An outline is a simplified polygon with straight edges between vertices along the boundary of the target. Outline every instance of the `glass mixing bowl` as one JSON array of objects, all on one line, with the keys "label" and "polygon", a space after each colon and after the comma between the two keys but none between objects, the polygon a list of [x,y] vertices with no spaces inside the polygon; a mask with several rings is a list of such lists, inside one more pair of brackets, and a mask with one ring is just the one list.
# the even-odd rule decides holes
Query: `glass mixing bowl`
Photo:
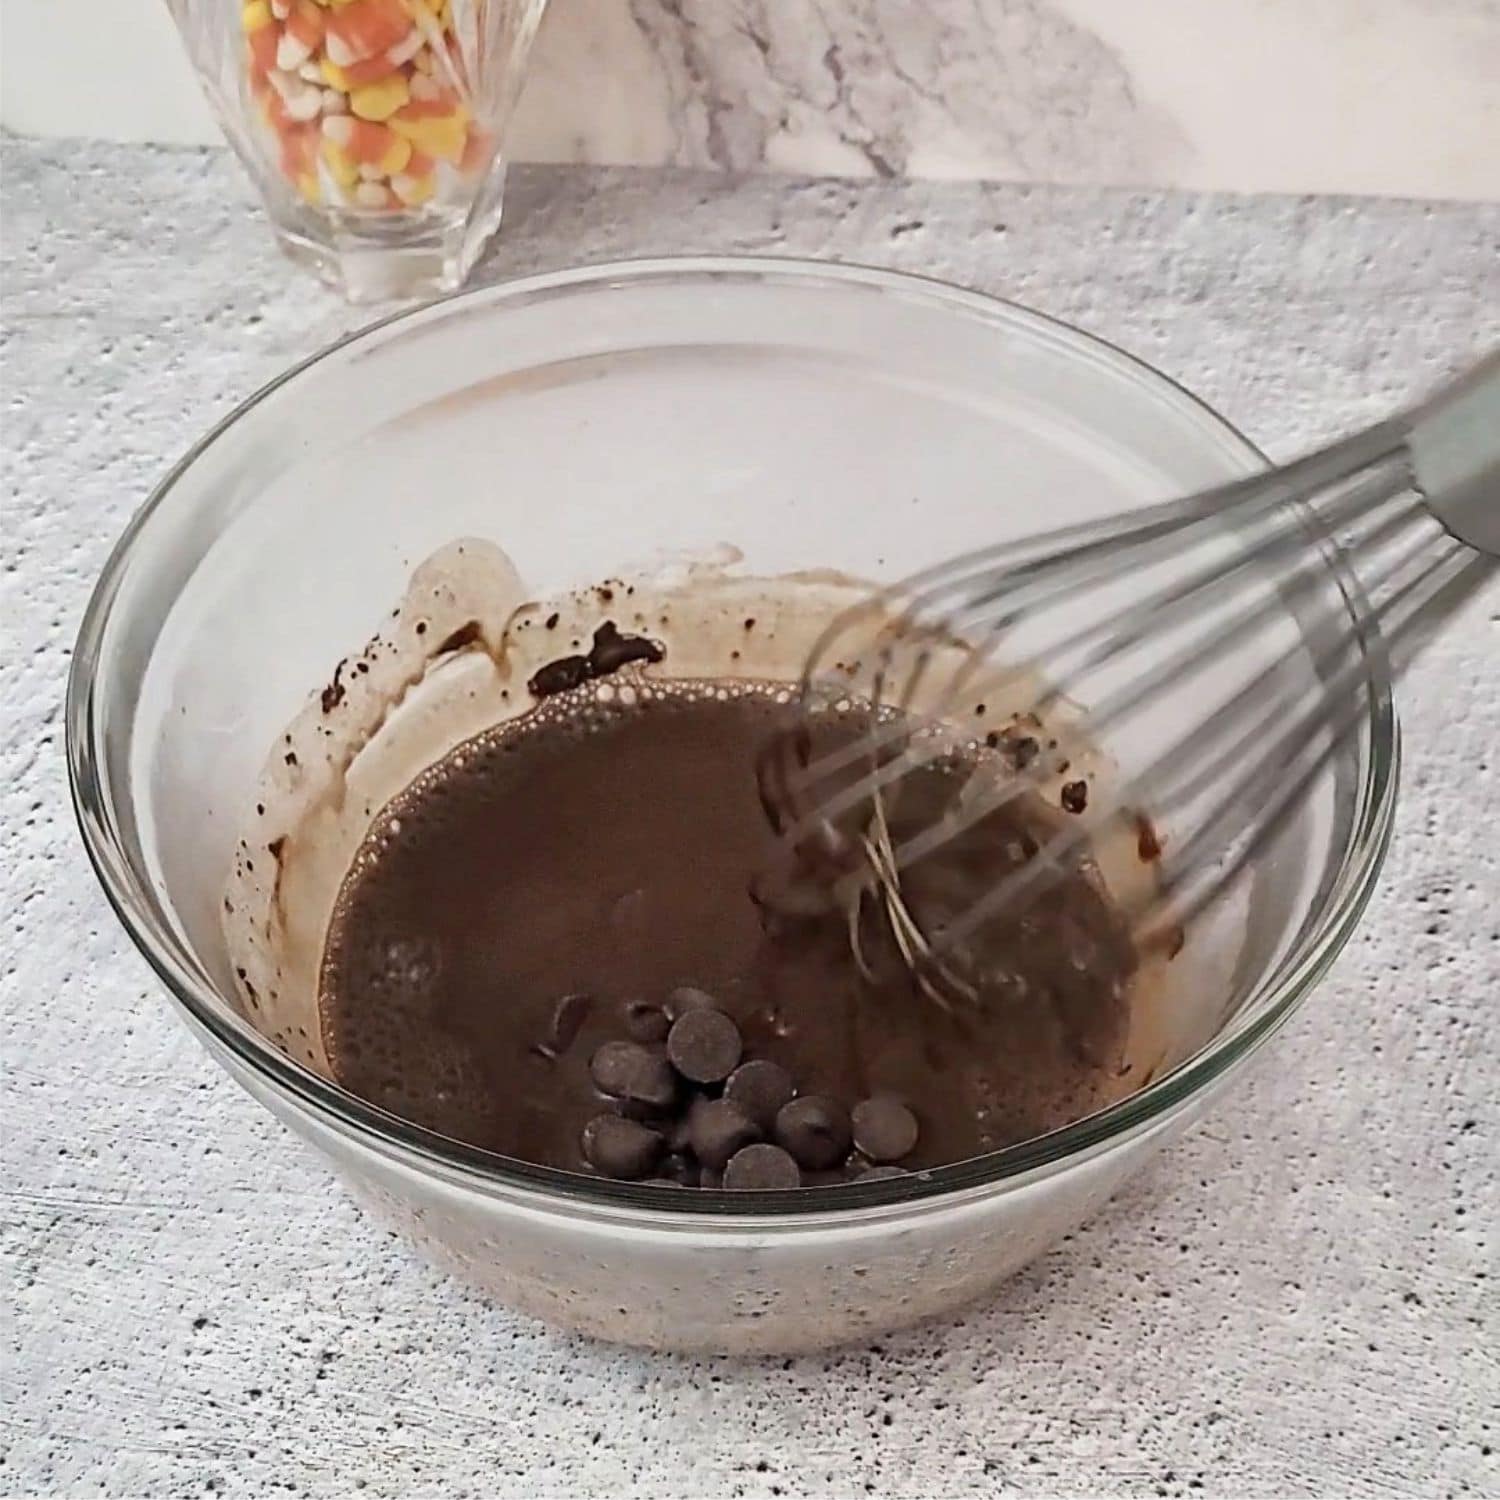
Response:
[{"label": "glass mixing bowl", "polygon": [[[1216,930],[1189,940],[1168,1007],[1170,1042],[1155,1079],[1131,1097],[1051,1135],[984,1157],[893,1181],[749,1196],[605,1182],[472,1150],[380,1111],[282,1053],[240,1013],[217,913],[253,781],[272,741],[345,651],[367,639],[427,554],[464,533],[495,539],[540,592],[595,582],[656,548],[704,552],[730,542],[755,574],[822,566],[888,580],[972,546],[1219,483],[1263,464],[1253,447],[1189,394],[1113,347],[1012,305],[904,275],[790,261],[688,260],[615,265],[538,277],[459,296],[383,322],[294,368],[221,423],[173,470],[127,530],[104,571],[82,626],[67,699],[70,770],[84,839],[110,900],[192,1029],[227,1070],[292,1129],[324,1150],[353,1191],[443,1264],[513,1307],[573,1330],[663,1349],[787,1352],[858,1339],[956,1307],[984,1292],[1068,1232],[1200,1113],[1309,992],[1349,934],[1372,888],[1391,827],[1398,738],[1385,678],[1371,662],[1367,717]],[[1314,672],[1309,640],[1347,618],[1348,588],[1329,549],[1327,590],[1284,621],[1290,671]],[[1168,699],[1159,732],[1192,710]],[[1150,746],[1109,746],[1127,766]]]}]

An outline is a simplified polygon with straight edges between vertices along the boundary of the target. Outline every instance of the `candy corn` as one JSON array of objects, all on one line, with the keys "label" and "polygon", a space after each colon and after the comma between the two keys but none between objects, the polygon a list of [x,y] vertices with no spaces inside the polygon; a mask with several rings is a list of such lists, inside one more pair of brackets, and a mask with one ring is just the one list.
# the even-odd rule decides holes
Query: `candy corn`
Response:
[{"label": "candy corn", "polygon": [[354,0],[349,4],[328,14],[326,55],[337,65],[346,66],[384,51],[403,41],[413,26],[412,18],[402,0]]},{"label": "candy corn", "polygon": [[467,110],[459,103],[411,101],[389,117],[390,127],[426,154],[454,164],[461,159],[467,135],[469,118]]},{"label": "candy corn", "polygon": [[305,200],[359,212],[414,212],[443,192],[445,183],[487,171],[493,156],[493,140],[474,126],[450,0],[241,0],[240,13],[248,91],[274,143],[274,157],[284,177]]}]

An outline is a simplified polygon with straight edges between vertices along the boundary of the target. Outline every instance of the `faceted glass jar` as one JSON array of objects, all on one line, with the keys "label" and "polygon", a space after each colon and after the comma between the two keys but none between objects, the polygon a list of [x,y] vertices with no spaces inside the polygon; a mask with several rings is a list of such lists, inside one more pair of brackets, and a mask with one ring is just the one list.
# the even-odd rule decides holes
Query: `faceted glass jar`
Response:
[{"label": "faceted glass jar", "polygon": [[429,295],[460,286],[500,223],[505,173],[504,138],[545,0],[167,0],[209,102],[258,190],[283,250],[356,302]]}]

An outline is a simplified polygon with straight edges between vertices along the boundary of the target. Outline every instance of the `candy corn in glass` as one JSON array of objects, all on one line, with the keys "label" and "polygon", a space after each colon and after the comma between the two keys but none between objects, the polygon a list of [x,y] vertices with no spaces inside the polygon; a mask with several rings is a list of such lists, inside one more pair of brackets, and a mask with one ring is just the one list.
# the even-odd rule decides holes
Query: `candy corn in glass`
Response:
[{"label": "candy corn in glass", "polygon": [[459,286],[499,224],[504,182],[503,137],[546,0],[167,0],[211,104],[260,191],[283,249],[356,301],[425,295]]}]

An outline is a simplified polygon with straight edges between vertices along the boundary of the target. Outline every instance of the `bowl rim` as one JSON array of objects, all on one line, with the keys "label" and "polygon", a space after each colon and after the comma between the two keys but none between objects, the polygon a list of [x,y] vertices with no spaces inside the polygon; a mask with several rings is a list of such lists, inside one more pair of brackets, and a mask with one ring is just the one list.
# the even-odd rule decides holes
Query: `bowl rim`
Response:
[{"label": "bowl rim", "polygon": [[[1373,892],[1392,831],[1401,742],[1380,641],[1361,642],[1368,686],[1364,761],[1351,815],[1350,834],[1317,924],[1238,1013],[1197,1052],[1122,1100],[1057,1130],[974,1158],[875,1183],[746,1194],[618,1182],[523,1161],[463,1144],[369,1103],[283,1054],[173,951],[178,939],[151,912],[156,900],[149,880],[129,858],[103,778],[104,746],[93,690],[103,637],[127,565],[173,488],[205,451],[282,387],[323,362],[396,326],[480,305],[527,302],[601,283],[710,280],[788,281],[840,292],[857,287],[919,299],[941,312],[1023,329],[1108,365],[1116,376],[1143,385],[1197,419],[1257,468],[1270,463],[1265,454],[1204,400],[1135,354],[1069,323],[1005,299],[925,276],[864,265],[775,256],[684,256],[601,262],[480,286],[395,311],[328,343],[266,383],[211,427],[168,471],[124,529],[100,573],[81,621],[66,685],[65,726],[70,793],[87,855],[116,915],[189,1024],[242,1082],[262,1082],[293,1106],[365,1148],[479,1192],[554,1211],[624,1216],[661,1228],[715,1225],[766,1231],[855,1222],[871,1209],[938,1208],[977,1189],[1004,1190],[1164,1122],[1248,1058],[1283,1025],[1342,950]],[[1326,556],[1349,609],[1352,586],[1335,555]]]}]

